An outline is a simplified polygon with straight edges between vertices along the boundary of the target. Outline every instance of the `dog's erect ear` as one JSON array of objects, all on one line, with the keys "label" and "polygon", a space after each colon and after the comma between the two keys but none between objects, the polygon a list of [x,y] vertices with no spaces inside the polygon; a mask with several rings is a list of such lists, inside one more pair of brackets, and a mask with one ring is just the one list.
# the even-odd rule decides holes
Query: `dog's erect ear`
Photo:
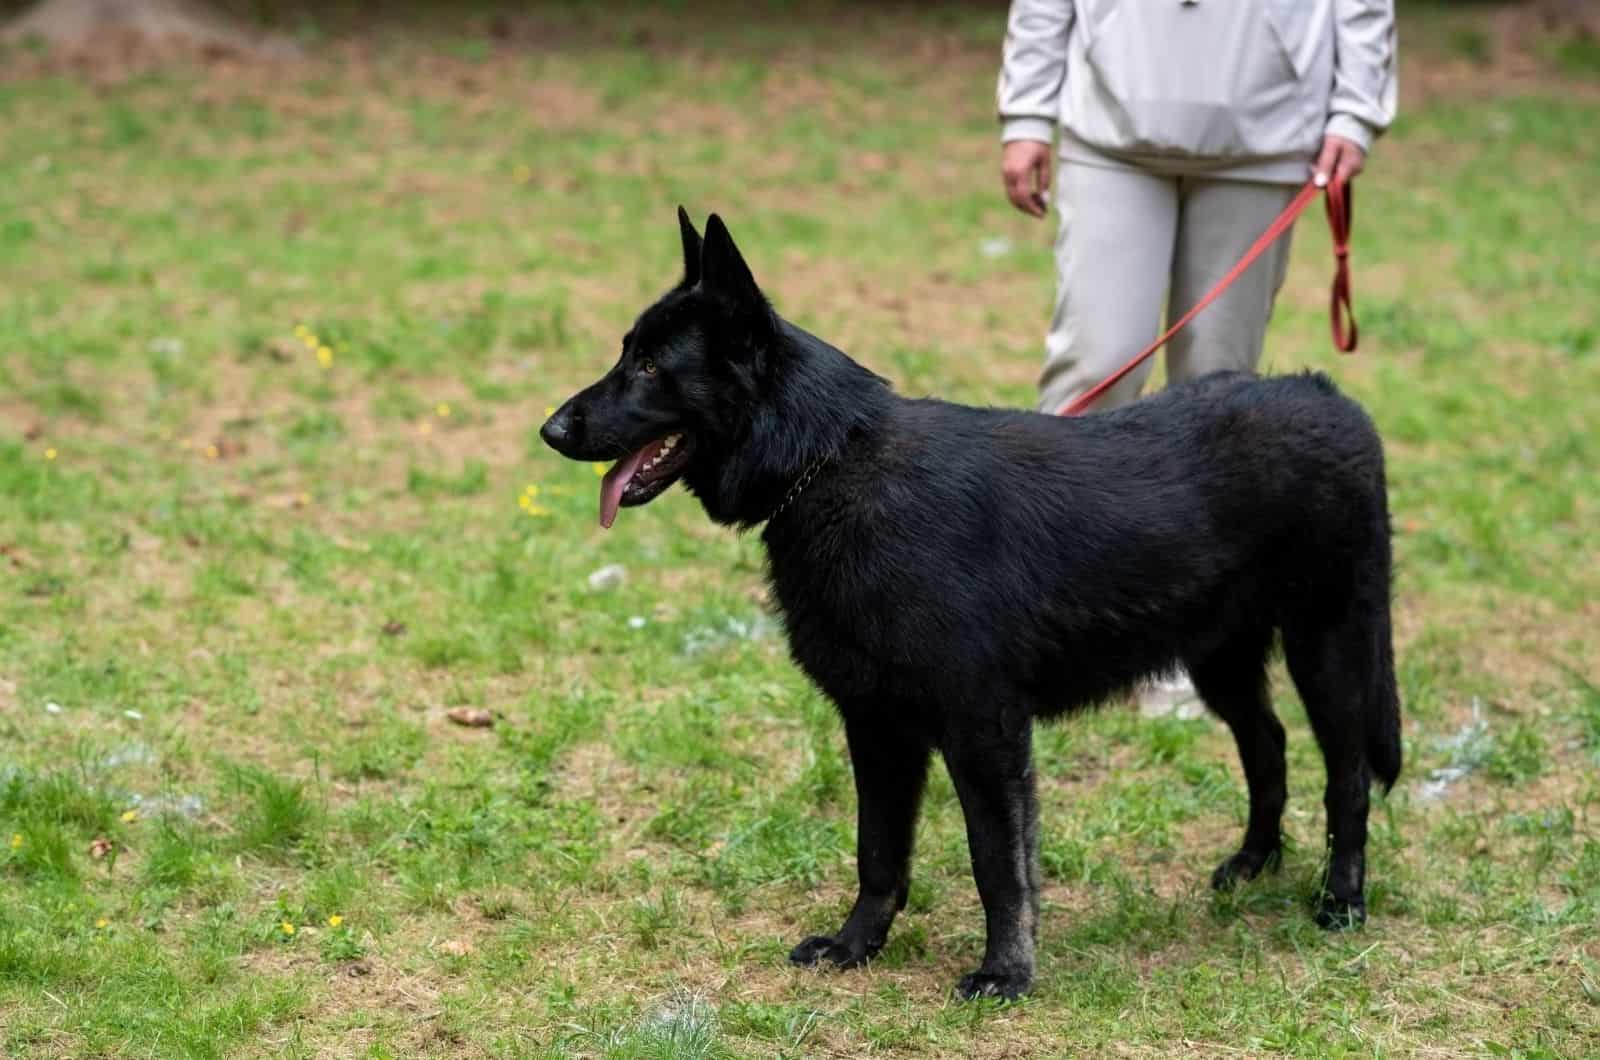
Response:
[{"label": "dog's erect ear", "polygon": [[700,282],[702,289],[728,297],[741,305],[755,305],[763,303],[764,299],[750,271],[722,220],[717,214],[711,214],[707,222],[701,260]]},{"label": "dog's erect ear", "polygon": [[680,286],[685,288],[692,287],[699,282],[701,273],[702,243],[701,237],[694,227],[684,207],[679,205],[677,213],[681,232],[684,267],[684,276]]}]

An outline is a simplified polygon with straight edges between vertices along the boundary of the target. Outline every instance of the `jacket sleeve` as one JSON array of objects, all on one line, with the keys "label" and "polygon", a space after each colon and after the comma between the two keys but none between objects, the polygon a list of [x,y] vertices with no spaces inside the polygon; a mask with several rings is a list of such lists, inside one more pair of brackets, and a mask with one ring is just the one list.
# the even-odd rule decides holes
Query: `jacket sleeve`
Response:
[{"label": "jacket sleeve", "polygon": [[1051,143],[1059,117],[1059,100],[1065,78],[1069,30],[1074,18],[1074,0],[1012,0],[1003,50],[1003,60],[997,88],[997,109],[1002,122],[1002,141],[1031,140]]},{"label": "jacket sleeve", "polygon": [[1335,34],[1334,81],[1324,133],[1341,136],[1358,144],[1365,151],[1370,151],[1372,141],[1388,127],[1396,114],[1398,90],[1396,63],[1397,48],[1394,0],[1334,0]]}]

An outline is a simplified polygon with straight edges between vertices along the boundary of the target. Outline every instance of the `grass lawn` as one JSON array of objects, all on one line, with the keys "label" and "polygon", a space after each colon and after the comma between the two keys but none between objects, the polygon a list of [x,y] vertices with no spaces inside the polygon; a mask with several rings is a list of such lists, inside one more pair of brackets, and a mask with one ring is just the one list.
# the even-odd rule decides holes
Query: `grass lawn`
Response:
[{"label": "grass lawn", "polygon": [[[786,966],[792,943],[836,924],[854,894],[854,794],[833,709],[792,668],[765,602],[759,541],[713,528],[682,490],[598,530],[595,471],[556,458],[535,437],[547,408],[607,367],[633,315],[678,275],[675,204],[722,212],[779,309],[916,394],[1029,405],[1050,294],[1050,228],[1015,214],[1000,194],[992,94],[1004,5],[747,9],[441,15],[423,27],[299,23],[311,57],[288,70],[217,64],[59,66],[21,46],[0,54],[0,1001],[0,1053],[9,1056],[766,1057],[1122,1055],[1591,1056],[1600,1053],[1600,327],[1600,82],[1591,50],[1508,43],[1491,8],[1407,10],[1404,115],[1360,184],[1354,266],[1363,352],[1340,359],[1326,340],[1327,232],[1310,214],[1269,339],[1270,370],[1326,369],[1371,410],[1389,445],[1399,564],[1396,623],[1409,761],[1394,795],[1374,805],[1367,928],[1330,937],[1308,915],[1322,860],[1321,759],[1281,670],[1274,683],[1290,737],[1289,851],[1279,874],[1220,897],[1205,882],[1241,834],[1247,804],[1233,743],[1221,725],[1108,711],[1039,733],[1044,896],[1037,993],[1018,1005],[954,1002],[951,985],[981,957],[982,924],[952,786],[937,766],[923,817],[910,907],[870,971],[822,975]],[[453,725],[455,708],[490,712],[492,727]],[[615,563],[622,582],[593,589],[590,574]]]}]

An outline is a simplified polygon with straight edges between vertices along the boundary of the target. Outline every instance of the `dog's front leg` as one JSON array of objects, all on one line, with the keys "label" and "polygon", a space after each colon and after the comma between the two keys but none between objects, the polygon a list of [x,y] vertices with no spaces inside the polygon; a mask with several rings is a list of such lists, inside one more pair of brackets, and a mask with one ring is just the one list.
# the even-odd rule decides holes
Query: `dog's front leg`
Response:
[{"label": "dog's front leg", "polygon": [[843,969],[863,964],[882,948],[894,918],[907,902],[915,821],[925,781],[930,748],[916,736],[873,715],[853,716],[846,712],[846,731],[858,797],[858,857],[859,893],[853,909],[836,935],[809,937],[792,950],[790,961],[807,967],[825,959]]},{"label": "dog's front leg", "polygon": [[1037,803],[1032,763],[1031,726],[1025,719],[1018,725],[1005,725],[995,734],[960,733],[943,752],[964,812],[974,875],[985,912],[987,934],[985,955],[981,968],[961,978],[956,989],[965,998],[988,996],[1016,998],[1030,990],[1033,980],[1040,885],[1037,861]]}]

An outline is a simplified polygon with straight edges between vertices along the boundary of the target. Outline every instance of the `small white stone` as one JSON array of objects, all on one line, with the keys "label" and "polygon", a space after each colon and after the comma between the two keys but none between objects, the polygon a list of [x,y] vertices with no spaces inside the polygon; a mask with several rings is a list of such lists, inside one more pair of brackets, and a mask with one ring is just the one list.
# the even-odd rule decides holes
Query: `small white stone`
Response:
[{"label": "small white stone", "polygon": [[1009,255],[1012,252],[1014,245],[1008,237],[1000,236],[982,240],[979,245],[979,252],[984,258],[995,259]]},{"label": "small white stone", "polygon": [[620,564],[611,564],[599,568],[588,576],[587,583],[590,588],[597,591],[607,590],[620,586],[626,578],[626,569]]},{"label": "small white stone", "polygon": [[143,720],[143,716],[141,712],[131,709],[125,709],[123,712],[123,716],[132,720]]},{"label": "small white stone", "polygon": [[57,715],[61,714],[63,710],[62,706],[58,703],[52,701],[45,704],[44,709],[48,714]]},{"label": "small white stone", "polygon": [[635,630],[643,629],[647,623],[647,619],[643,616],[636,615],[630,617],[627,621],[629,628]]}]

